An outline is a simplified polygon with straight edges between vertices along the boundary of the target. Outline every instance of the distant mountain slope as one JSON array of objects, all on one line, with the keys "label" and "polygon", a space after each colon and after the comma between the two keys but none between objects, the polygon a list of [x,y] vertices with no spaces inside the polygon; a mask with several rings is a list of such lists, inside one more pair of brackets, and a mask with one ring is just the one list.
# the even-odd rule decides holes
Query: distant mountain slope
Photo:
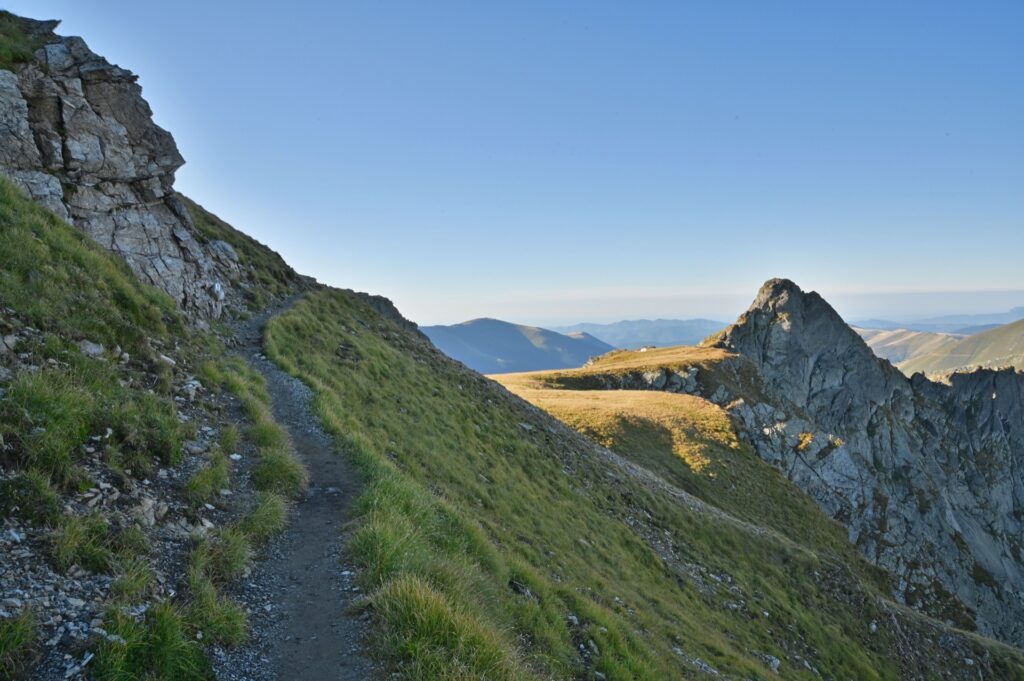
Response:
[{"label": "distant mountain slope", "polygon": [[899,365],[900,369],[909,374],[920,372],[932,374],[968,367],[978,367],[999,368],[1011,366],[1024,369],[1024,319],[974,335],[966,337],[950,345],[937,348],[932,352],[920,353]]},{"label": "distant mountain slope", "polygon": [[877,329],[866,329],[854,327],[855,331],[864,339],[877,356],[896,364],[927,354],[941,353],[958,343],[965,336],[956,334],[927,332],[904,329],[889,330]]},{"label": "distant mountain slope", "polygon": [[984,329],[978,327],[987,327],[1004,325],[1024,319],[1024,306],[1018,306],[1006,312],[996,313],[966,314],[947,315],[913,321],[897,321],[881,319],[869,319],[850,322],[851,326],[855,327],[888,330],[897,330],[901,329],[939,333],[955,333],[970,334]]},{"label": "distant mountain slope", "polygon": [[583,323],[565,327],[554,327],[561,333],[579,332],[587,333],[604,342],[618,348],[635,349],[646,346],[659,346],[694,345],[726,327],[727,323],[704,319],[677,320],[663,319],[655,320],[626,320],[607,324]]},{"label": "distant mountain slope", "polygon": [[497,373],[578,367],[590,358],[612,350],[611,346],[586,333],[567,335],[541,328],[514,324],[500,320],[483,318],[449,326],[442,325],[421,327],[421,331],[444,353],[481,373]]}]

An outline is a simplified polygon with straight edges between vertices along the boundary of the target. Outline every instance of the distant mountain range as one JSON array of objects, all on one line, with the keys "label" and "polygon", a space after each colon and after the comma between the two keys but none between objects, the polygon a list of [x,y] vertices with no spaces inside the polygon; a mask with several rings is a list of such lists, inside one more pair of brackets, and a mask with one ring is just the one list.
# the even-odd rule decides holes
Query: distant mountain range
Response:
[{"label": "distant mountain range", "polygon": [[635,349],[647,346],[664,347],[682,345],[695,345],[711,335],[725,328],[728,323],[705,319],[673,320],[669,319],[658,319],[654,320],[628,320],[605,324],[593,323],[583,323],[562,327],[552,327],[557,331],[564,333],[583,332],[618,348]]},{"label": "distant mountain range", "polygon": [[580,367],[591,357],[606,353],[614,347],[586,333],[564,334],[542,328],[515,324],[495,319],[484,318],[453,325],[424,326],[419,328],[442,352],[481,373],[487,374]]},{"label": "distant mountain range", "polygon": [[896,321],[881,319],[870,319],[851,322],[851,326],[863,329],[920,331],[939,333],[951,333],[969,335],[1024,319],[1024,306],[1014,308],[1006,312],[997,313],[948,315],[913,321]]}]

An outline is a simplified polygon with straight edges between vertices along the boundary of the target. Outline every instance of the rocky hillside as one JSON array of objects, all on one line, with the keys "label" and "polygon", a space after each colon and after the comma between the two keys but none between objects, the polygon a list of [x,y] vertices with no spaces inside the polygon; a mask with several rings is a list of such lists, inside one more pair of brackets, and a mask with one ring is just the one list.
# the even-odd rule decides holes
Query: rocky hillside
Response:
[{"label": "rocky hillside", "polygon": [[[85,232],[104,247],[122,256],[140,279],[166,292],[184,311],[197,318],[219,318],[229,297],[240,292],[239,283],[251,287],[249,268],[240,262],[237,241],[196,229],[193,210],[173,189],[174,173],[184,162],[170,134],[155,124],[135,75],[91,52],[82,38],[58,36],[53,32],[59,22],[26,20],[3,12],[0,19],[5,38],[15,45],[0,67],[0,172],[21,187],[31,198]],[[282,268],[286,285],[296,275]]]},{"label": "rocky hillside", "polygon": [[450,326],[421,326],[421,331],[444,353],[481,373],[487,374],[582,366],[589,358],[611,351],[611,346],[585,333],[565,335],[537,327],[518,325],[494,319],[478,319]]}]

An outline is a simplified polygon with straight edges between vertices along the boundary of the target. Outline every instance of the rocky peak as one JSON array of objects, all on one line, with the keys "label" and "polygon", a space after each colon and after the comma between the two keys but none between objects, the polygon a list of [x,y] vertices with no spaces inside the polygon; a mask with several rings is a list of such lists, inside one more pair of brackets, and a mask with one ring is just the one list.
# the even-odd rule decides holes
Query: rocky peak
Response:
[{"label": "rocky peak", "polygon": [[937,383],[918,375],[909,380],[886,361],[879,359],[818,293],[805,293],[791,281],[776,278],[763,285],[750,309],[712,343],[746,357],[756,366],[765,390],[763,400],[735,400],[729,408],[742,433],[762,457],[778,467],[848,529],[850,538],[871,559],[897,576],[896,596],[961,624],[971,623],[984,633],[1020,646],[1024,641],[1024,553],[1020,539],[1024,523],[1024,372],[984,370],[956,373]]},{"label": "rocky peak", "polygon": [[837,312],[817,292],[804,292],[792,281],[785,279],[771,279],[763,285],[753,303],[734,325],[725,330],[715,345],[747,357],[757,365],[766,383],[803,408],[820,401],[845,401],[841,395],[848,387],[848,379],[855,377],[857,392],[873,400],[887,400],[897,391],[910,392],[905,380],[889,363],[879,360],[858,334],[844,322]]},{"label": "rocky peak", "polygon": [[223,309],[228,281],[238,272],[237,256],[229,244],[199,239],[188,211],[173,189],[174,173],[184,162],[171,135],[153,122],[152,113],[134,74],[109,62],[92,52],[81,38],[59,36],[53,32],[59,22],[17,18],[18,28],[38,45],[32,59],[0,74],[0,170],[31,197],[88,234],[103,246],[123,256],[139,278],[166,291],[184,310],[197,317],[218,317]]}]

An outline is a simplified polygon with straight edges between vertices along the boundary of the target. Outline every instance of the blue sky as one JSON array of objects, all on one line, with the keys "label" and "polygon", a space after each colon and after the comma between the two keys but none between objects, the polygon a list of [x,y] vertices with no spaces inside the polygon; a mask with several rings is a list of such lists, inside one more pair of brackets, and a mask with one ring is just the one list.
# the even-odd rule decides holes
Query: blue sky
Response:
[{"label": "blue sky", "polygon": [[823,293],[849,318],[926,316],[946,312],[1001,310],[1024,302],[1024,61],[1022,2],[462,2],[177,2],[21,0],[2,3],[17,14],[64,20],[61,33],[83,35],[94,50],[137,73],[159,122],[173,133],[188,163],[178,174],[178,189],[282,253],[294,267],[327,283],[388,295],[408,317],[423,323],[452,322],[483,315],[543,324],[642,317],[736,316],[767,277],[786,276]]}]

